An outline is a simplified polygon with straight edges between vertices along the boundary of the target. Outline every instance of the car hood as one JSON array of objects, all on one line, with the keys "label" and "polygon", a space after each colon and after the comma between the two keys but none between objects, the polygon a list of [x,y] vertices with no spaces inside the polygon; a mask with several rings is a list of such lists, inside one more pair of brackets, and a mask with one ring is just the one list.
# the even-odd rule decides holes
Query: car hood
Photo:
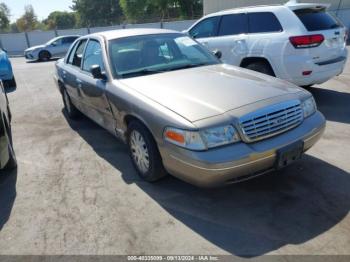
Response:
[{"label": "car hood", "polygon": [[29,48],[25,50],[25,52],[32,51],[33,51],[37,49],[45,48],[45,45],[36,45],[38,46],[34,46]]},{"label": "car hood", "polygon": [[234,109],[263,100],[271,98],[300,92],[301,89],[285,81],[248,70],[223,64],[214,65],[174,71],[151,75],[124,79],[120,80],[120,82],[178,114],[192,122],[219,115]]}]

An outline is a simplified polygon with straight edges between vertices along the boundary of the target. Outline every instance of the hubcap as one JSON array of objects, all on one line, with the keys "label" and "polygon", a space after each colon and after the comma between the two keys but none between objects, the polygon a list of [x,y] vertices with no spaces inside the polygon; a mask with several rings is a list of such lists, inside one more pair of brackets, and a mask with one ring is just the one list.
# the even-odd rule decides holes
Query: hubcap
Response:
[{"label": "hubcap", "polygon": [[71,112],[71,108],[70,101],[68,95],[66,91],[64,91],[64,98],[66,107],[68,112],[70,113]]},{"label": "hubcap", "polygon": [[131,134],[130,137],[130,143],[131,153],[134,160],[138,168],[142,173],[146,173],[149,169],[149,156],[148,149],[143,137],[139,132],[134,130]]}]

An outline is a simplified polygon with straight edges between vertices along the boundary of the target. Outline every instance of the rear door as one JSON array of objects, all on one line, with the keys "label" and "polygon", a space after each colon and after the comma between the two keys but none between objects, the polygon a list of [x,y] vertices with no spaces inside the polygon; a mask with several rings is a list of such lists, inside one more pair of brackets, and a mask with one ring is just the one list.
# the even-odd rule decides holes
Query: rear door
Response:
[{"label": "rear door", "polygon": [[79,79],[80,69],[81,67],[83,54],[87,43],[87,39],[84,39],[77,42],[69,55],[67,59],[65,68],[62,71],[62,77],[64,81],[66,89],[71,98],[73,98],[76,102],[81,103],[81,93],[80,89],[81,85],[81,80]]},{"label": "rear door", "polygon": [[234,14],[226,15],[222,16],[219,24],[218,33],[217,37],[208,40],[208,44],[209,48],[213,51],[218,50],[222,52],[222,62],[234,65],[239,65],[243,58],[247,56],[248,52],[247,42],[248,22],[246,13],[240,13],[238,14]]},{"label": "rear door", "polygon": [[64,57],[72,44],[78,37],[70,36],[71,37],[66,37],[62,39],[62,54],[61,52],[60,56]]},{"label": "rear door", "polygon": [[302,23],[306,30],[308,35],[323,35],[324,41],[320,46],[313,48],[309,48],[310,53],[315,57],[315,62],[320,63],[334,61],[338,59],[341,60],[344,55],[344,51],[346,47],[346,31],[345,27],[341,23],[341,22],[328,13],[326,12],[326,8],[321,6],[317,6],[313,7],[298,9],[294,9],[293,11],[298,18]]},{"label": "rear door", "polygon": [[107,80],[95,79],[90,72],[91,66],[98,65],[103,73],[105,70],[105,64],[103,59],[102,50],[102,46],[99,41],[94,39],[90,39],[86,47],[83,59],[82,69],[79,78],[81,85],[80,89],[81,91],[81,98],[84,104],[88,107],[89,111],[87,113],[92,119],[102,126],[106,128],[112,132],[114,131],[114,124],[111,110],[106,96],[105,89],[106,91]]}]

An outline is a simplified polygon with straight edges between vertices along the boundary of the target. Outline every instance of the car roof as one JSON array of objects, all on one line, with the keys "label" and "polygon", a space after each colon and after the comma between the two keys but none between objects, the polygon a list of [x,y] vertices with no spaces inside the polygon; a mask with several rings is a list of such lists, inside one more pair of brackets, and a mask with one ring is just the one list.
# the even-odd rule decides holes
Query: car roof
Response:
[{"label": "car roof", "polygon": [[241,12],[250,12],[254,11],[258,12],[269,11],[274,11],[283,8],[288,8],[292,10],[302,9],[309,8],[329,8],[330,4],[314,3],[299,3],[295,1],[290,1],[284,4],[266,5],[247,6],[245,7],[240,7],[224,10],[217,12],[209,14],[204,17],[209,17],[213,16],[224,15]]},{"label": "car roof", "polygon": [[96,36],[101,36],[108,40],[110,40],[127,37],[134,36],[143,35],[164,34],[174,33],[181,34],[181,32],[175,31],[173,30],[161,29],[137,28],[139,29],[122,29],[107,31],[95,33],[91,34],[85,37]]}]

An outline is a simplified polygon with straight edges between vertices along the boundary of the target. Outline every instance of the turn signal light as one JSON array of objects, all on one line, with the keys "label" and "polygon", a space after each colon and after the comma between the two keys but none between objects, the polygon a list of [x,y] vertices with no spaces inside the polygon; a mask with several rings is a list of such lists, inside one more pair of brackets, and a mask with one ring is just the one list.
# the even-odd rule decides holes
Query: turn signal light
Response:
[{"label": "turn signal light", "polygon": [[291,43],[294,47],[298,49],[305,48],[310,48],[317,47],[321,45],[325,39],[323,35],[319,34],[315,35],[311,35],[299,36],[290,37],[289,39]]},{"label": "turn signal light", "polygon": [[174,141],[178,143],[183,144],[185,143],[185,139],[184,135],[171,130],[167,130],[165,133],[165,137],[170,140]]}]

